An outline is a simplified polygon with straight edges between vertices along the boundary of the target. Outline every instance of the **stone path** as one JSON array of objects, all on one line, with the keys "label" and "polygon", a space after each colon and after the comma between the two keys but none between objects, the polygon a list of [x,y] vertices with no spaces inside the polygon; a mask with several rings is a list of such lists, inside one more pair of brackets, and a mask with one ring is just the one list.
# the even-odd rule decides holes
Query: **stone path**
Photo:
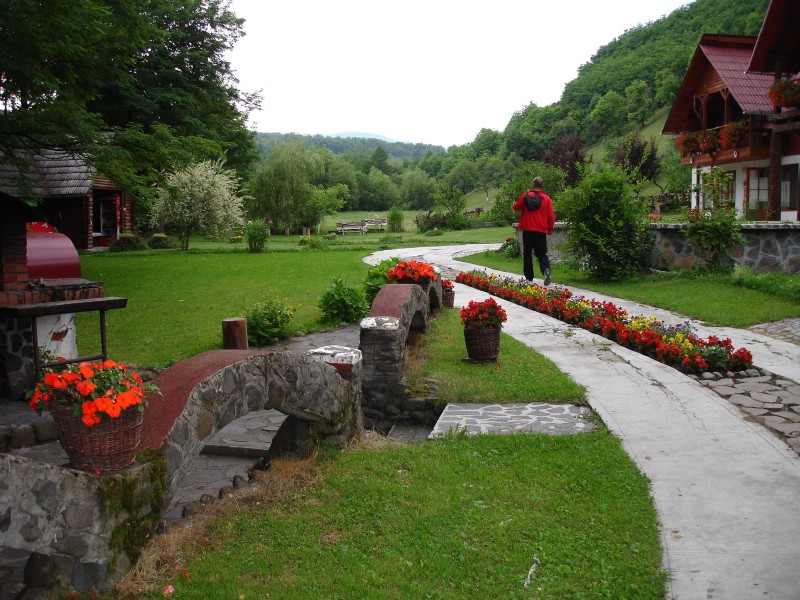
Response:
[{"label": "stone path", "polygon": [[433,439],[452,433],[464,431],[469,434],[478,434],[491,433],[502,434],[526,431],[538,433],[559,434],[568,434],[592,431],[596,428],[590,421],[593,412],[589,408],[565,404],[532,403],[524,404],[464,404],[450,403],[446,407],[428,438]]}]

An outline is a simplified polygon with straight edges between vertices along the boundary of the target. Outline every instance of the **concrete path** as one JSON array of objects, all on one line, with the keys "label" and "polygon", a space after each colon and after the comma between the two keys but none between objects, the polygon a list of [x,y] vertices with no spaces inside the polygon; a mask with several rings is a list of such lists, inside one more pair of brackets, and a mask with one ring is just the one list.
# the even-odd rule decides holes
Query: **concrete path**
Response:
[{"label": "concrete path", "polygon": [[[751,599],[800,600],[800,459],[784,442],[758,424],[746,421],[743,412],[697,381],[677,371],[588,332],[508,302],[500,301],[510,316],[504,331],[550,359],[563,371],[586,388],[589,404],[621,440],[627,452],[649,480],[660,519],[665,568],[670,574],[668,598],[678,600],[747,600]],[[696,328],[704,337],[711,334],[731,338],[735,346],[745,346],[754,354],[754,364],[793,381],[800,381],[800,346],[748,331],[707,327],[697,323]],[[390,250],[372,255],[367,262],[376,263],[391,256],[417,257],[440,267],[445,278],[475,267],[458,261],[456,257],[498,247],[494,244]],[[657,315],[669,324],[685,321],[685,317],[614,298],[607,298],[633,315]],[[456,284],[455,306],[486,297],[487,293]],[[597,293],[572,289],[573,293],[600,298]],[[559,281],[556,267],[553,281]]]}]

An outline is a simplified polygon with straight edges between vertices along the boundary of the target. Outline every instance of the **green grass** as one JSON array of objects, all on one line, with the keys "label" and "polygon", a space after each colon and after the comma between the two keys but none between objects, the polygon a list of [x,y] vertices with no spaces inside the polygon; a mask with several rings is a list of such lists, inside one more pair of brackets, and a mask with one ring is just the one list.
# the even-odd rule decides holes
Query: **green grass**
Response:
[{"label": "green grass", "polygon": [[[163,367],[201,352],[222,347],[221,321],[225,318],[243,316],[243,310],[248,304],[268,298],[284,299],[297,309],[293,323],[294,330],[303,331],[319,326],[318,299],[331,284],[334,275],[340,276],[350,285],[362,287],[368,267],[362,259],[364,253],[355,251],[240,253],[198,253],[174,251],[87,254],[81,256],[82,276],[88,279],[105,282],[105,295],[128,297],[128,305],[126,309],[107,311],[107,337],[110,356],[140,366],[154,365]],[[99,350],[97,315],[87,313],[78,316],[79,349],[82,354],[93,353]]]},{"label": "green grass", "polygon": [[[662,598],[664,588],[657,520],[646,482],[614,438],[603,428],[596,432],[570,436],[532,435],[466,437],[458,433],[439,441],[380,450],[368,447],[326,451],[318,460],[320,475],[315,484],[282,502],[252,510],[243,508],[218,521],[181,551],[179,560],[189,576],[155,583],[154,599],[169,582],[181,598],[271,597],[292,598],[345,597],[349,598],[470,597],[513,598],[583,596]],[[129,308],[107,313],[110,356],[138,365],[165,365],[220,345],[222,318],[239,315],[246,303],[274,294],[298,306],[296,328],[316,327],[319,315],[315,302],[335,274],[360,284],[366,272],[365,250],[301,251],[294,247],[255,255],[227,249],[215,252],[210,248],[191,252],[171,251],[81,255],[84,277],[105,282],[107,294],[129,297]],[[457,309],[442,311],[419,348],[418,371],[408,374],[413,382],[430,375],[440,379],[442,400],[505,402],[540,400],[583,403],[584,391],[543,357],[504,334],[497,366],[462,363],[465,350]],[[96,318],[79,322],[82,352],[87,351],[84,333],[96,328]],[[530,589],[523,584],[534,562]]]},{"label": "green grass", "polygon": [[535,401],[584,404],[584,389],[565,376],[552,362],[506,334],[501,334],[501,351],[496,364],[478,364],[461,361],[466,355],[463,331],[458,308],[443,310],[437,318],[433,320],[424,337],[421,350],[422,358],[409,377],[410,388],[424,389],[423,385],[426,378],[435,378],[439,383],[438,395],[442,402],[468,402],[491,403],[502,397],[504,402],[528,402]]},{"label": "green grass", "polygon": [[[714,275],[694,275],[690,273],[673,273],[642,276],[636,279],[620,282],[598,282],[589,279],[586,274],[572,270],[562,264],[554,264],[552,268],[554,282],[570,287],[592,290],[606,295],[633,300],[679,313],[712,325],[745,328],[755,324],[800,317],[800,275],[771,275],[744,277],[751,284],[763,289],[753,289],[743,286],[736,276]],[[491,251],[459,258],[476,265],[522,275],[522,258],[510,259],[501,254]]]},{"label": "green grass", "polygon": [[[610,433],[602,431],[571,436],[517,435],[451,436],[440,441],[380,449],[332,452],[322,467],[323,475],[315,486],[285,504],[247,511],[221,521],[207,535],[216,542],[184,565],[189,579],[174,578],[175,598],[355,598],[374,599],[441,598],[567,598],[589,597],[663,599],[664,583],[656,518],[647,483]],[[534,564],[529,589],[524,584]]]}]

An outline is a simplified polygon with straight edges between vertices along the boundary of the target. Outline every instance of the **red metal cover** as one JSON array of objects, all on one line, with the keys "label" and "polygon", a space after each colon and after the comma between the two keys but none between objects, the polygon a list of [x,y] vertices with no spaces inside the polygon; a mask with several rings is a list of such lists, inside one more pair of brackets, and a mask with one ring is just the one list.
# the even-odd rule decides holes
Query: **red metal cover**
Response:
[{"label": "red metal cover", "polygon": [[64,234],[30,231],[27,234],[27,248],[28,278],[32,280],[45,279],[66,279],[81,278],[81,269],[78,254],[71,240]]}]

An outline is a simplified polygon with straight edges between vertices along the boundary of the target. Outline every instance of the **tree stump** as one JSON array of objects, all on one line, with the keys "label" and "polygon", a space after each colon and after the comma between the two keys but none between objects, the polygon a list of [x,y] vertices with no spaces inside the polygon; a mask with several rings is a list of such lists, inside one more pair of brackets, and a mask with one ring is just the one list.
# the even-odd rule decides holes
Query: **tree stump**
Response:
[{"label": "tree stump", "polygon": [[247,322],[245,318],[230,318],[222,320],[223,349],[233,349],[248,350]]}]

